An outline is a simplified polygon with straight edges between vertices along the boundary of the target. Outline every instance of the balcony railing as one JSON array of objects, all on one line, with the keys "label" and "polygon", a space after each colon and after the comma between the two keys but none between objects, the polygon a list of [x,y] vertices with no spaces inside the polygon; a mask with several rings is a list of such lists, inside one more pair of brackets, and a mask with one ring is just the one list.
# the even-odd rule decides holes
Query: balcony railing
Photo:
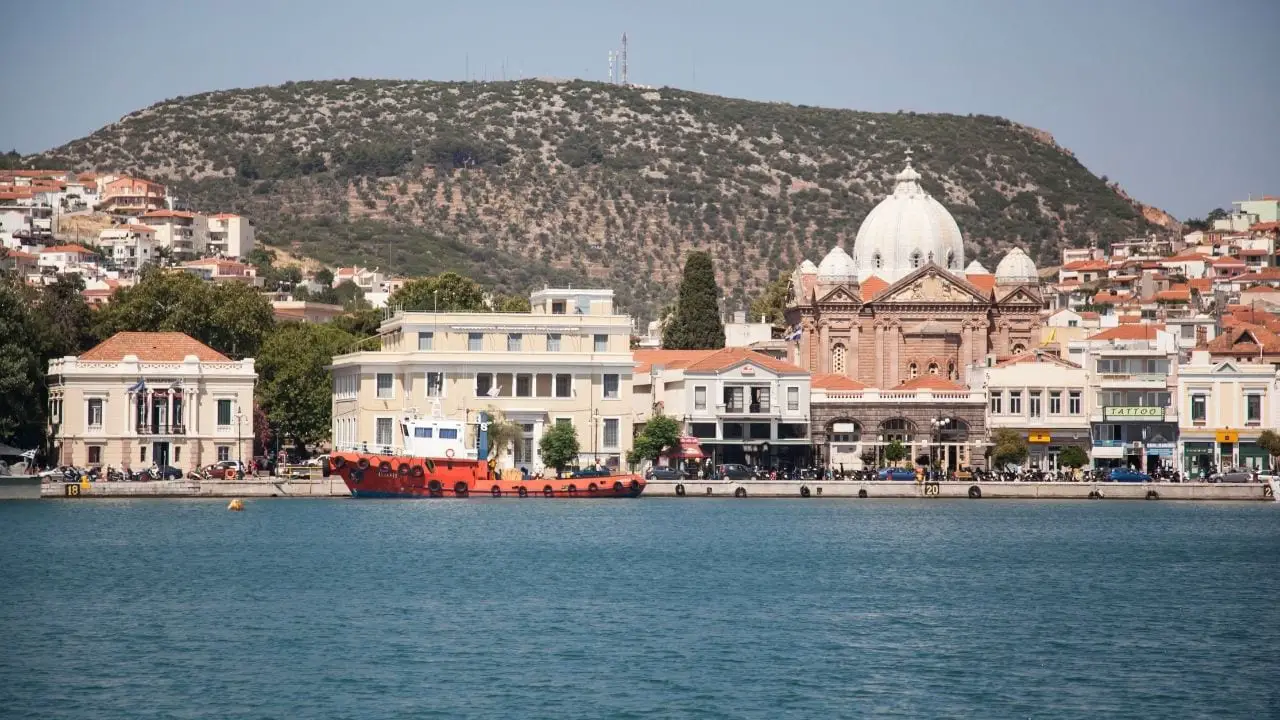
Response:
[{"label": "balcony railing", "polygon": [[163,423],[140,424],[136,433],[140,435],[185,435],[185,425],[178,423],[169,424]]}]

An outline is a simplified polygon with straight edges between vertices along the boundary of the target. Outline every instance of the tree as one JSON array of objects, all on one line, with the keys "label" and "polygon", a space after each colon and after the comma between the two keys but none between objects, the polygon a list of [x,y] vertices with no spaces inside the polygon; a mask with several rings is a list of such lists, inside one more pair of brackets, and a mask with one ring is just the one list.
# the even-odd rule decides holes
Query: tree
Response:
[{"label": "tree", "polygon": [[431,312],[487,312],[489,308],[482,289],[472,280],[453,272],[446,272],[436,276],[411,280],[393,293],[388,301],[388,306],[401,307],[406,311]]},{"label": "tree", "polygon": [[678,447],[681,434],[681,428],[680,423],[671,417],[661,414],[657,414],[644,424],[643,430],[634,438],[632,450],[628,452],[627,460],[632,465],[637,465],[645,461],[656,462],[661,453],[670,448]]},{"label": "tree", "polygon": [[1276,460],[1280,457],[1280,434],[1273,430],[1268,429],[1261,432],[1256,442],[1257,446],[1267,451],[1273,460],[1271,464],[1273,472],[1277,464]]},{"label": "tree", "polygon": [[312,278],[312,282],[328,287],[333,285],[334,276],[332,271],[326,267],[316,271]]},{"label": "tree", "polygon": [[331,421],[332,379],[328,367],[334,355],[348,352],[355,338],[332,324],[284,323],[263,342],[255,364],[259,377],[257,395],[276,434],[292,442],[299,449],[329,437]]},{"label": "tree", "polygon": [[675,315],[663,330],[663,348],[668,349],[715,349],[724,347],[725,335],[719,312],[720,289],[716,283],[711,256],[707,252],[695,251],[688,254],[679,291]]},{"label": "tree", "polygon": [[749,310],[749,321],[754,321],[764,317],[765,321],[779,328],[785,325],[784,311],[790,296],[790,280],[786,277],[780,277],[768,285],[760,296],[753,301]]},{"label": "tree", "polygon": [[488,426],[489,458],[496,458],[523,438],[523,428],[521,424],[508,420],[497,408],[490,406],[487,411],[490,418]]},{"label": "tree", "polygon": [[363,291],[352,280],[345,280],[333,288],[336,304],[340,304],[345,310],[352,311],[364,310],[370,307],[369,303],[365,301]]},{"label": "tree", "polygon": [[46,403],[41,395],[45,371],[39,351],[41,344],[32,311],[33,301],[31,290],[18,278],[0,272],[0,440],[24,449],[43,444]]},{"label": "tree", "polygon": [[372,337],[377,335],[379,327],[382,321],[382,313],[378,309],[368,308],[346,313],[334,318],[331,323],[335,327],[351,335],[358,340]]},{"label": "tree", "polygon": [[215,284],[210,291],[210,303],[213,309],[201,339],[212,347],[234,358],[252,357],[256,355],[263,339],[274,327],[274,314],[271,306],[256,289],[240,281]]},{"label": "tree", "polygon": [[579,443],[574,426],[570,423],[556,423],[544,434],[539,444],[542,461],[547,465],[554,467],[558,471],[575,462],[579,453]]},{"label": "tree", "polygon": [[531,304],[528,296],[518,295],[498,295],[494,297],[492,305],[494,312],[509,313],[526,313],[531,312]]},{"label": "tree", "polygon": [[1059,456],[1059,462],[1064,466],[1073,469],[1079,469],[1088,463],[1088,456],[1082,448],[1073,445],[1063,449]]},{"label": "tree", "polygon": [[1017,431],[1007,428],[996,429],[992,434],[992,457],[998,469],[1010,464],[1020,464],[1026,459],[1028,452],[1026,440]]},{"label": "tree", "polygon": [[900,441],[895,439],[885,446],[884,451],[884,455],[886,460],[891,463],[897,463],[906,458],[908,453],[907,449]]},{"label": "tree", "polygon": [[97,339],[92,330],[93,313],[81,294],[85,284],[79,275],[58,275],[54,283],[42,287],[33,314],[37,332],[41,339],[41,344],[38,350],[45,359],[59,358],[69,355],[77,355],[93,346]]}]

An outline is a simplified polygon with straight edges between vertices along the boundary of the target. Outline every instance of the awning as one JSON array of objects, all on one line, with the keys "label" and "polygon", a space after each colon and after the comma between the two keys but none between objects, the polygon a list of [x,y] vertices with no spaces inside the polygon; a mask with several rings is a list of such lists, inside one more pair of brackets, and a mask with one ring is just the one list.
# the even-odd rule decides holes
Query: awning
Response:
[{"label": "awning", "polygon": [[690,436],[682,436],[679,441],[678,447],[669,452],[668,456],[673,458],[688,459],[703,459],[706,457],[701,448],[698,438]]}]

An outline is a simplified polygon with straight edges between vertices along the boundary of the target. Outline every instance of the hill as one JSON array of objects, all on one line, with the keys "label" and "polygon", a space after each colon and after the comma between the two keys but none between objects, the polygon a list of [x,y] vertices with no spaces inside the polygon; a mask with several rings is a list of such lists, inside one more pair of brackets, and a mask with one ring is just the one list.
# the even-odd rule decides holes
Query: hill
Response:
[{"label": "hill", "polygon": [[454,83],[352,79],[212,92],[162,102],[31,160],[86,169],[127,171],[171,183],[196,207],[238,211],[255,218],[264,241],[329,263],[391,265],[394,272],[418,275],[453,268],[513,292],[546,282],[591,282],[614,287],[623,306],[646,318],[671,297],[686,249],[712,250],[731,307],[744,305],[769,279],[790,271],[804,256],[816,260],[837,242],[850,247],[862,217],[886,194],[910,147],[925,185],[956,217],[972,254],[991,266],[1006,247],[1019,243],[1041,264],[1057,264],[1060,246],[1114,241],[1153,229],[1136,204],[1090,172],[1046,133],[998,117],[849,111],[730,99],[668,88],[649,89],[576,81]]}]

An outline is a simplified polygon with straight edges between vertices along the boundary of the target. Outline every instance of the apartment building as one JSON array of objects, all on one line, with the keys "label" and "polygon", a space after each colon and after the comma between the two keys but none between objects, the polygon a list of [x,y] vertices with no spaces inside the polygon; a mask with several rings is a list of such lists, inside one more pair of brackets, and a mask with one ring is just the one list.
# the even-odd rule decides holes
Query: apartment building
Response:
[{"label": "apartment building", "polygon": [[1280,372],[1272,364],[1214,359],[1208,351],[1194,351],[1189,363],[1181,364],[1178,369],[1177,400],[1180,410],[1178,453],[1183,471],[1196,478],[1204,477],[1210,467],[1248,466],[1263,471],[1270,470],[1271,460],[1267,452],[1255,444],[1262,430],[1280,428]]},{"label": "apartment building", "polygon": [[987,426],[990,431],[1006,428],[1014,430],[1027,441],[1029,453],[1024,465],[1045,470],[1060,470],[1059,456],[1065,447],[1078,446],[1088,453],[1091,448],[1089,411],[1088,374],[1084,368],[1046,350],[1034,350],[974,370],[969,382],[972,388],[984,390],[988,399]]},{"label": "apartment building", "polygon": [[437,412],[470,423],[468,445],[476,448],[481,411],[522,426],[522,436],[508,447],[498,449],[498,467],[528,468],[532,473],[544,469],[538,450],[543,435],[554,423],[574,426],[580,445],[579,461],[583,466],[597,462],[620,468],[631,445],[634,416],[631,399],[633,362],[629,346],[631,317],[614,312],[612,289],[546,289],[531,293],[531,313],[394,312],[388,315],[379,328],[380,349],[339,355],[333,359],[333,443],[338,447],[400,453],[404,444],[394,431],[396,417]]},{"label": "apartment building", "polygon": [[148,211],[140,217],[141,222],[155,229],[155,241],[162,247],[168,248],[175,258],[195,258],[205,253],[208,245],[208,218],[197,213],[164,209]]},{"label": "apartment building", "polygon": [[167,207],[167,188],[161,184],[130,176],[121,176],[102,183],[98,209],[107,213],[137,217],[152,211],[162,210]]},{"label": "apartment building", "polygon": [[207,217],[207,250],[219,256],[227,258],[244,258],[254,249],[255,243],[254,225],[249,219],[239,215],[228,213],[220,213]]},{"label": "apartment building", "polygon": [[158,246],[153,228],[146,225],[129,224],[102,230],[99,235],[99,245],[110,252],[110,257],[118,269],[129,271],[138,271],[144,264],[158,259],[157,250]]},{"label": "apartment building", "polygon": [[50,434],[55,442],[57,463],[139,469],[167,465],[189,470],[220,460],[236,459],[247,460],[252,457],[252,410],[256,375],[253,359],[233,360],[184,334],[172,332],[147,333],[121,332],[77,357],[70,356],[50,361],[48,369]]}]

